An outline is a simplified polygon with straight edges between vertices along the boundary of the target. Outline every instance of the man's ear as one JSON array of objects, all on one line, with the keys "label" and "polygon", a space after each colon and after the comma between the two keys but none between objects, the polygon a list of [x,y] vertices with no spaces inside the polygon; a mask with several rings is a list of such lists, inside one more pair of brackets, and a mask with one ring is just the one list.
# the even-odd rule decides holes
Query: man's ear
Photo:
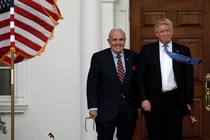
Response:
[{"label": "man's ear", "polygon": [[155,33],[155,36],[158,37],[158,33]]},{"label": "man's ear", "polygon": [[110,39],[108,37],[107,41],[110,46]]}]

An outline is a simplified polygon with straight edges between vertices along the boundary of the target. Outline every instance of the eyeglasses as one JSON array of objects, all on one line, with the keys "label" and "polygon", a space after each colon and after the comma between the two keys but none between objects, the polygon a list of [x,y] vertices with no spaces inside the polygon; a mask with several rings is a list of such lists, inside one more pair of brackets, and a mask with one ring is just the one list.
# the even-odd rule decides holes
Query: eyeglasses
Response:
[{"label": "eyeglasses", "polygon": [[85,130],[87,133],[87,120],[88,120],[92,119],[93,121],[93,130],[95,130],[95,127],[94,122],[95,122],[93,118],[91,117],[86,117],[85,120]]}]

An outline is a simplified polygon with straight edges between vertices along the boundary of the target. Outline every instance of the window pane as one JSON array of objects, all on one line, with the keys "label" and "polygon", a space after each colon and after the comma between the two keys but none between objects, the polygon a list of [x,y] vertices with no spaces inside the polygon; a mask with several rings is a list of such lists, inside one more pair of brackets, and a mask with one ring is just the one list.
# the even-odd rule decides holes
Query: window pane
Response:
[{"label": "window pane", "polygon": [[10,68],[7,66],[1,63],[0,64],[0,95],[11,95],[11,80],[10,75],[11,77],[10,72]]}]

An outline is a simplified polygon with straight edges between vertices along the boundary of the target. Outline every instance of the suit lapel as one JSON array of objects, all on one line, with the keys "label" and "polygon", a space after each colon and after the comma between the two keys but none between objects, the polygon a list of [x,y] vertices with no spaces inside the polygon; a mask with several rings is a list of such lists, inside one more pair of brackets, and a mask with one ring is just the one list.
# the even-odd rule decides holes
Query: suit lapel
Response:
[{"label": "suit lapel", "polygon": [[124,52],[125,66],[126,70],[125,77],[124,81],[127,79],[130,74],[130,73],[132,70],[131,61],[130,63],[131,59],[130,61],[130,56],[125,49]]},{"label": "suit lapel", "polygon": [[152,48],[154,50],[150,51],[152,52],[151,57],[155,58],[153,59],[155,62],[155,64],[159,74],[161,75],[160,64],[160,59],[159,46],[159,42],[156,42]]}]

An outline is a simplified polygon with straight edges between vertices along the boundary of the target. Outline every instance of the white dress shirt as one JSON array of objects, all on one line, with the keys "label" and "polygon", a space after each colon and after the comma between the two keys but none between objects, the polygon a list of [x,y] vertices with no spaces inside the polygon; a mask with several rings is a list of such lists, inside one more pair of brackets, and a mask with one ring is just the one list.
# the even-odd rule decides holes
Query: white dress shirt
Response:
[{"label": "white dress shirt", "polygon": [[[163,44],[160,42],[159,43],[160,62],[161,70],[162,86],[162,90],[163,92],[172,90],[177,88],[177,86],[175,78],[173,69],[173,65],[172,60],[164,50]],[[172,51],[172,42],[171,42],[167,44],[168,46],[168,50],[171,51]]]}]

